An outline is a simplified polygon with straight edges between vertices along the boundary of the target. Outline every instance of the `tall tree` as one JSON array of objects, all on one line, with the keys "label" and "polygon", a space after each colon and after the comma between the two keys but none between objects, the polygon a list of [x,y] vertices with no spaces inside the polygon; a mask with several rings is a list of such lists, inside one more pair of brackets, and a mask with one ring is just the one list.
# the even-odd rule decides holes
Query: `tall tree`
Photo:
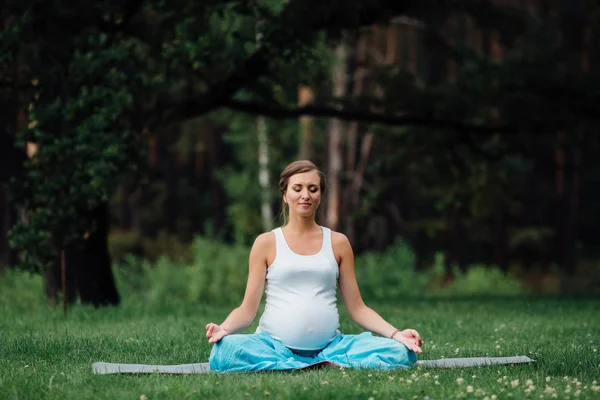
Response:
[{"label": "tall tree", "polygon": [[[342,121],[333,117],[330,121],[327,134],[328,136],[328,184],[329,188],[327,194],[327,225],[334,230],[339,230],[340,214],[340,206],[342,195],[341,175],[343,164],[343,149],[344,125]],[[334,98],[341,98],[345,95],[347,83],[347,51],[345,41],[340,41],[334,50],[335,60],[333,64],[332,72],[333,94]]]}]

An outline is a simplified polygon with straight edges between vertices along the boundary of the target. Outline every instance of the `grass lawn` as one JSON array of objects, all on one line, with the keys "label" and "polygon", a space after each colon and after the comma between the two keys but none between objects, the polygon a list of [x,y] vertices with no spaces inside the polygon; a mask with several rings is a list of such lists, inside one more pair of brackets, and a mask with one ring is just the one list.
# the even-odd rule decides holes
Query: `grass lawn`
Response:
[{"label": "grass lawn", "polygon": [[[60,310],[41,305],[0,303],[0,399],[190,399],[213,398],[229,399],[248,398],[406,399],[491,398],[567,398],[600,399],[600,299],[564,299],[548,298],[414,300],[388,304],[369,304],[392,323],[400,327],[414,327],[420,331],[425,341],[423,360],[456,357],[526,355],[537,360],[536,364],[459,369],[400,370],[388,372],[330,369],[302,372],[283,372],[219,375],[92,375],[91,364],[96,361],[131,363],[178,364],[208,361],[210,347],[203,336],[205,322],[220,322],[230,309],[189,304],[166,304],[159,308],[149,308],[139,299],[126,297],[122,307],[96,310],[80,306],[72,308],[66,320]],[[357,334],[361,329],[352,323],[342,310],[341,331]]]}]

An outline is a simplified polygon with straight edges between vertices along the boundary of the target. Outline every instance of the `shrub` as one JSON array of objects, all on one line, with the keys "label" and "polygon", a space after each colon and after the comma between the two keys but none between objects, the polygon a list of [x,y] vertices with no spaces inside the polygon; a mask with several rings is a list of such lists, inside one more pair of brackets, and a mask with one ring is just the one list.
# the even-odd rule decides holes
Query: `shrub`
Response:
[{"label": "shrub", "polygon": [[406,296],[423,294],[428,285],[428,276],[424,274],[418,274],[416,270],[416,258],[414,252],[405,242],[400,241],[381,253],[365,253],[356,257],[355,264],[356,273],[361,293],[365,299],[374,300],[387,300],[398,299]]},{"label": "shrub", "polygon": [[149,304],[156,304],[164,302],[199,302],[211,304],[236,304],[242,300],[247,278],[247,268],[249,249],[243,246],[225,244],[199,237],[193,240],[190,250],[190,261],[164,256],[159,257],[156,263],[152,264],[148,261],[133,257],[129,257],[115,268],[121,290],[127,293],[137,293],[142,295]]},{"label": "shrub", "polygon": [[25,271],[13,269],[8,269],[4,275],[0,275],[0,316],[10,307],[12,311],[16,309],[23,312],[28,312],[37,307],[46,305],[44,294],[43,276]]},{"label": "shrub", "polygon": [[[198,302],[206,304],[238,305],[243,297],[247,279],[249,247],[241,245],[232,245],[197,236],[190,246],[190,261],[163,256],[154,263],[131,256],[127,258],[114,269],[123,296],[136,293],[142,296],[145,303],[152,305],[176,302]],[[449,295],[467,296],[476,295],[511,295],[524,293],[523,286],[519,280],[511,275],[506,275],[497,268],[474,265],[464,274],[456,269],[449,281],[445,281],[446,276],[442,254],[436,254],[434,263],[426,270],[417,272],[415,254],[405,242],[400,241],[382,253],[365,253],[356,257],[356,273],[361,293],[366,301],[394,301],[408,296]]]},{"label": "shrub", "polygon": [[126,231],[114,230],[109,233],[109,252],[113,261],[116,263],[124,262],[127,257],[132,255],[150,260],[155,263],[162,255],[180,261],[188,261],[191,259],[190,250],[190,245],[180,239],[175,235],[164,232],[160,232],[154,237],[142,237],[134,232]]},{"label": "shrub", "polygon": [[525,293],[525,289],[522,283],[515,277],[510,274],[506,274],[496,267],[486,266],[478,264],[469,267],[465,274],[456,268],[453,271],[453,278],[439,290],[438,294],[445,295],[477,296],[482,295],[516,295]]}]

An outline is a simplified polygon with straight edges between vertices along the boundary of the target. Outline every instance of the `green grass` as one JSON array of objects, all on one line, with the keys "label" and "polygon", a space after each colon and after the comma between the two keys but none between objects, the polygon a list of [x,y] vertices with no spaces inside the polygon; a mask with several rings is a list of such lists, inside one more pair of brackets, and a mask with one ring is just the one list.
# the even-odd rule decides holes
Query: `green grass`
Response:
[{"label": "green grass", "polygon": [[[80,306],[73,307],[66,319],[60,309],[47,306],[39,299],[40,294],[29,293],[17,302],[0,294],[0,399],[140,399],[143,394],[149,399],[254,398],[403,399],[493,398],[552,398],[550,387],[556,390],[556,398],[600,399],[600,373],[600,357],[598,353],[600,334],[600,299],[502,298],[402,300],[395,303],[370,305],[396,326],[418,328],[425,341],[423,360],[450,357],[527,355],[537,360],[536,364],[460,369],[401,370],[389,372],[331,369],[302,372],[281,372],[221,375],[92,375],[91,364],[96,361],[131,363],[181,364],[207,361],[210,347],[204,338],[204,325],[210,321],[220,322],[231,308],[165,301],[161,306],[150,306],[136,295],[126,295],[121,307],[96,310]],[[342,310],[341,330],[347,333],[357,333],[362,330],[350,321]],[[535,388],[531,393],[527,393],[529,379]]]}]

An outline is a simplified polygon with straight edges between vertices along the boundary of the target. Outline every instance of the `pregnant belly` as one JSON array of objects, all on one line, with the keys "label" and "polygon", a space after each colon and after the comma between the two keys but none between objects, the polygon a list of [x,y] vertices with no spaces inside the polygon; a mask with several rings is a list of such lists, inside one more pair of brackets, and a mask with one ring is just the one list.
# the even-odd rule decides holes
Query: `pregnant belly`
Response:
[{"label": "pregnant belly", "polygon": [[316,302],[310,301],[302,304],[277,310],[266,310],[267,314],[272,311],[269,315],[264,331],[283,342],[286,346],[292,349],[305,350],[316,350],[324,348],[336,335],[339,322],[339,316],[336,307]]}]

